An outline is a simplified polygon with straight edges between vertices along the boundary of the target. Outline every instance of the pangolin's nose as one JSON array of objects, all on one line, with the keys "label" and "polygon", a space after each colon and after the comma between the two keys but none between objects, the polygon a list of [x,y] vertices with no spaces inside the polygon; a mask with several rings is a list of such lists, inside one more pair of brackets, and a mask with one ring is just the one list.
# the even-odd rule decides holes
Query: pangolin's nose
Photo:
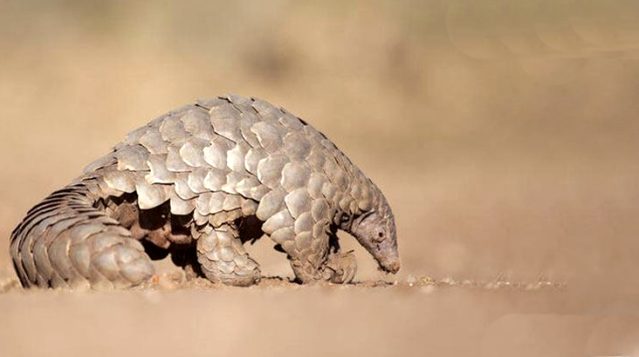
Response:
[{"label": "pangolin's nose", "polygon": [[384,264],[382,264],[382,269],[386,271],[394,274],[398,272],[400,268],[400,263],[398,259],[396,260],[395,260],[384,262]]}]

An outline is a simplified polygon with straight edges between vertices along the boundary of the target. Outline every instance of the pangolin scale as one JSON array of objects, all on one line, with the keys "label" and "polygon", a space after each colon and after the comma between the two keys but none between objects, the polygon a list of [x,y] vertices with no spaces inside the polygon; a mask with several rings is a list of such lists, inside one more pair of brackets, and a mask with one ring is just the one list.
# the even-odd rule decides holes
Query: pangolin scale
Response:
[{"label": "pangolin scale", "polygon": [[132,132],[108,154],[89,165],[80,176],[67,186],[51,194],[30,210],[11,235],[10,254],[23,287],[125,288],[148,282],[155,272],[147,248],[158,247],[175,255],[175,262],[191,266],[211,281],[240,286],[255,284],[260,278],[259,264],[244,250],[243,243],[267,235],[274,241],[277,249],[286,253],[297,281],[304,283],[326,280],[338,283],[351,282],[357,268],[352,253],[341,252],[336,235],[337,228],[351,233],[377,261],[381,269],[395,273],[399,268],[395,222],[390,206],[381,191],[324,135],[299,118],[262,100],[229,95],[184,106],[168,113]]}]

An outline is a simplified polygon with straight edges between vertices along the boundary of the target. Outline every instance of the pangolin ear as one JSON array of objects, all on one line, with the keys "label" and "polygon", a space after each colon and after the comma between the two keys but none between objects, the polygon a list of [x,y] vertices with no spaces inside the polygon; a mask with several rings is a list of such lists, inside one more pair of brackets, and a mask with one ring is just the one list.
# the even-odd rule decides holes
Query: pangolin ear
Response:
[{"label": "pangolin ear", "polygon": [[376,211],[374,210],[370,210],[363,213],[359,216],[360,220],[361,221],[365,220],[365,219],[374,214],[375,214]]},{"label": "pangolin ear", "polygon": [[351,227],[354,228],[356,231],[360,225],[370,218],[375,214],[375,211],[374,210],[370,210],[370,211],[365,212],[355,218],[354,222],[356,222],[356,226],[355,227]]}]

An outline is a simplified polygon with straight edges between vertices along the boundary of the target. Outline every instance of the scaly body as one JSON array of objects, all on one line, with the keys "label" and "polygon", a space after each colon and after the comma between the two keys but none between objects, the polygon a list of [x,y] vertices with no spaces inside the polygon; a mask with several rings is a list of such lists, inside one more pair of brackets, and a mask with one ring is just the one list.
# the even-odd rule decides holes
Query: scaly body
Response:
[{"label": "scaly body", "polygon": [[66,187],[52,194],[30,210],[24,220],[12,233],[10,250],[14,265],[23,286],[117,288],[139,285],[153,276],[153,266],[141,242],[159,247],[175,255],[174,261],[191,266],[211,280],[234,285],[250,285],[260,280],[259,266],[244,249],[243,243],[266,234],[276,243],[276,248],[286,253],[296,277],[301,282],[324,280],[347,282],[353,279],[356,265],[352,255],[340,252],[335,232],[339,228],[352,233],[386,271],[396,272],[399,268],[394,218],[383,194],[329,139],[302,120],[261,100],[230,95],[185,106],[160,117],[131,133],[107,155],[88,166],[83,174]]}]

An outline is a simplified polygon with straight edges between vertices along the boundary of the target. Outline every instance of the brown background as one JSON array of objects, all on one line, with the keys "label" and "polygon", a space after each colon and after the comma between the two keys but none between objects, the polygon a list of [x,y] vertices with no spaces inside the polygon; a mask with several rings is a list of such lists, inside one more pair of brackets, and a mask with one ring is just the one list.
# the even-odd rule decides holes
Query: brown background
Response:
[{"label": "brown background", "polygon": [[[336,355],[513,355],[550,356],[639,354],[638,177],[639,7],[629,2],[519,1],[326,1],[315,4],[291,1],[253,2],[186,1],[157,3],[128,1],[94,2],[62,1],[1,1],[0,9],[0,235],[7,237],[6,249],[0,249],[0,278],[7,293],[0,296],[0,354],[5,355],[71,355],[129,353],[206,355],[219,354]],[[81,167],[107,151],[129,131],[176,106],[225,93],[257,96],[287,108],[330,136],[385,192],[397,216],[402,269],[398,277],[381,277],[369,256],[355,245],[361,266],[360,281],[397,280],[398,287],[303,287],[273,283],[254,288],[101,293],[22,292],[16,288],[8,254],[8,235],[30,206],[80,173]],[[284,257],[271,252],[270,242],[261,241],[250,249],[262,262],[265,274],[291,276]],[[424,285],[427,276],[441,284]]]}]

